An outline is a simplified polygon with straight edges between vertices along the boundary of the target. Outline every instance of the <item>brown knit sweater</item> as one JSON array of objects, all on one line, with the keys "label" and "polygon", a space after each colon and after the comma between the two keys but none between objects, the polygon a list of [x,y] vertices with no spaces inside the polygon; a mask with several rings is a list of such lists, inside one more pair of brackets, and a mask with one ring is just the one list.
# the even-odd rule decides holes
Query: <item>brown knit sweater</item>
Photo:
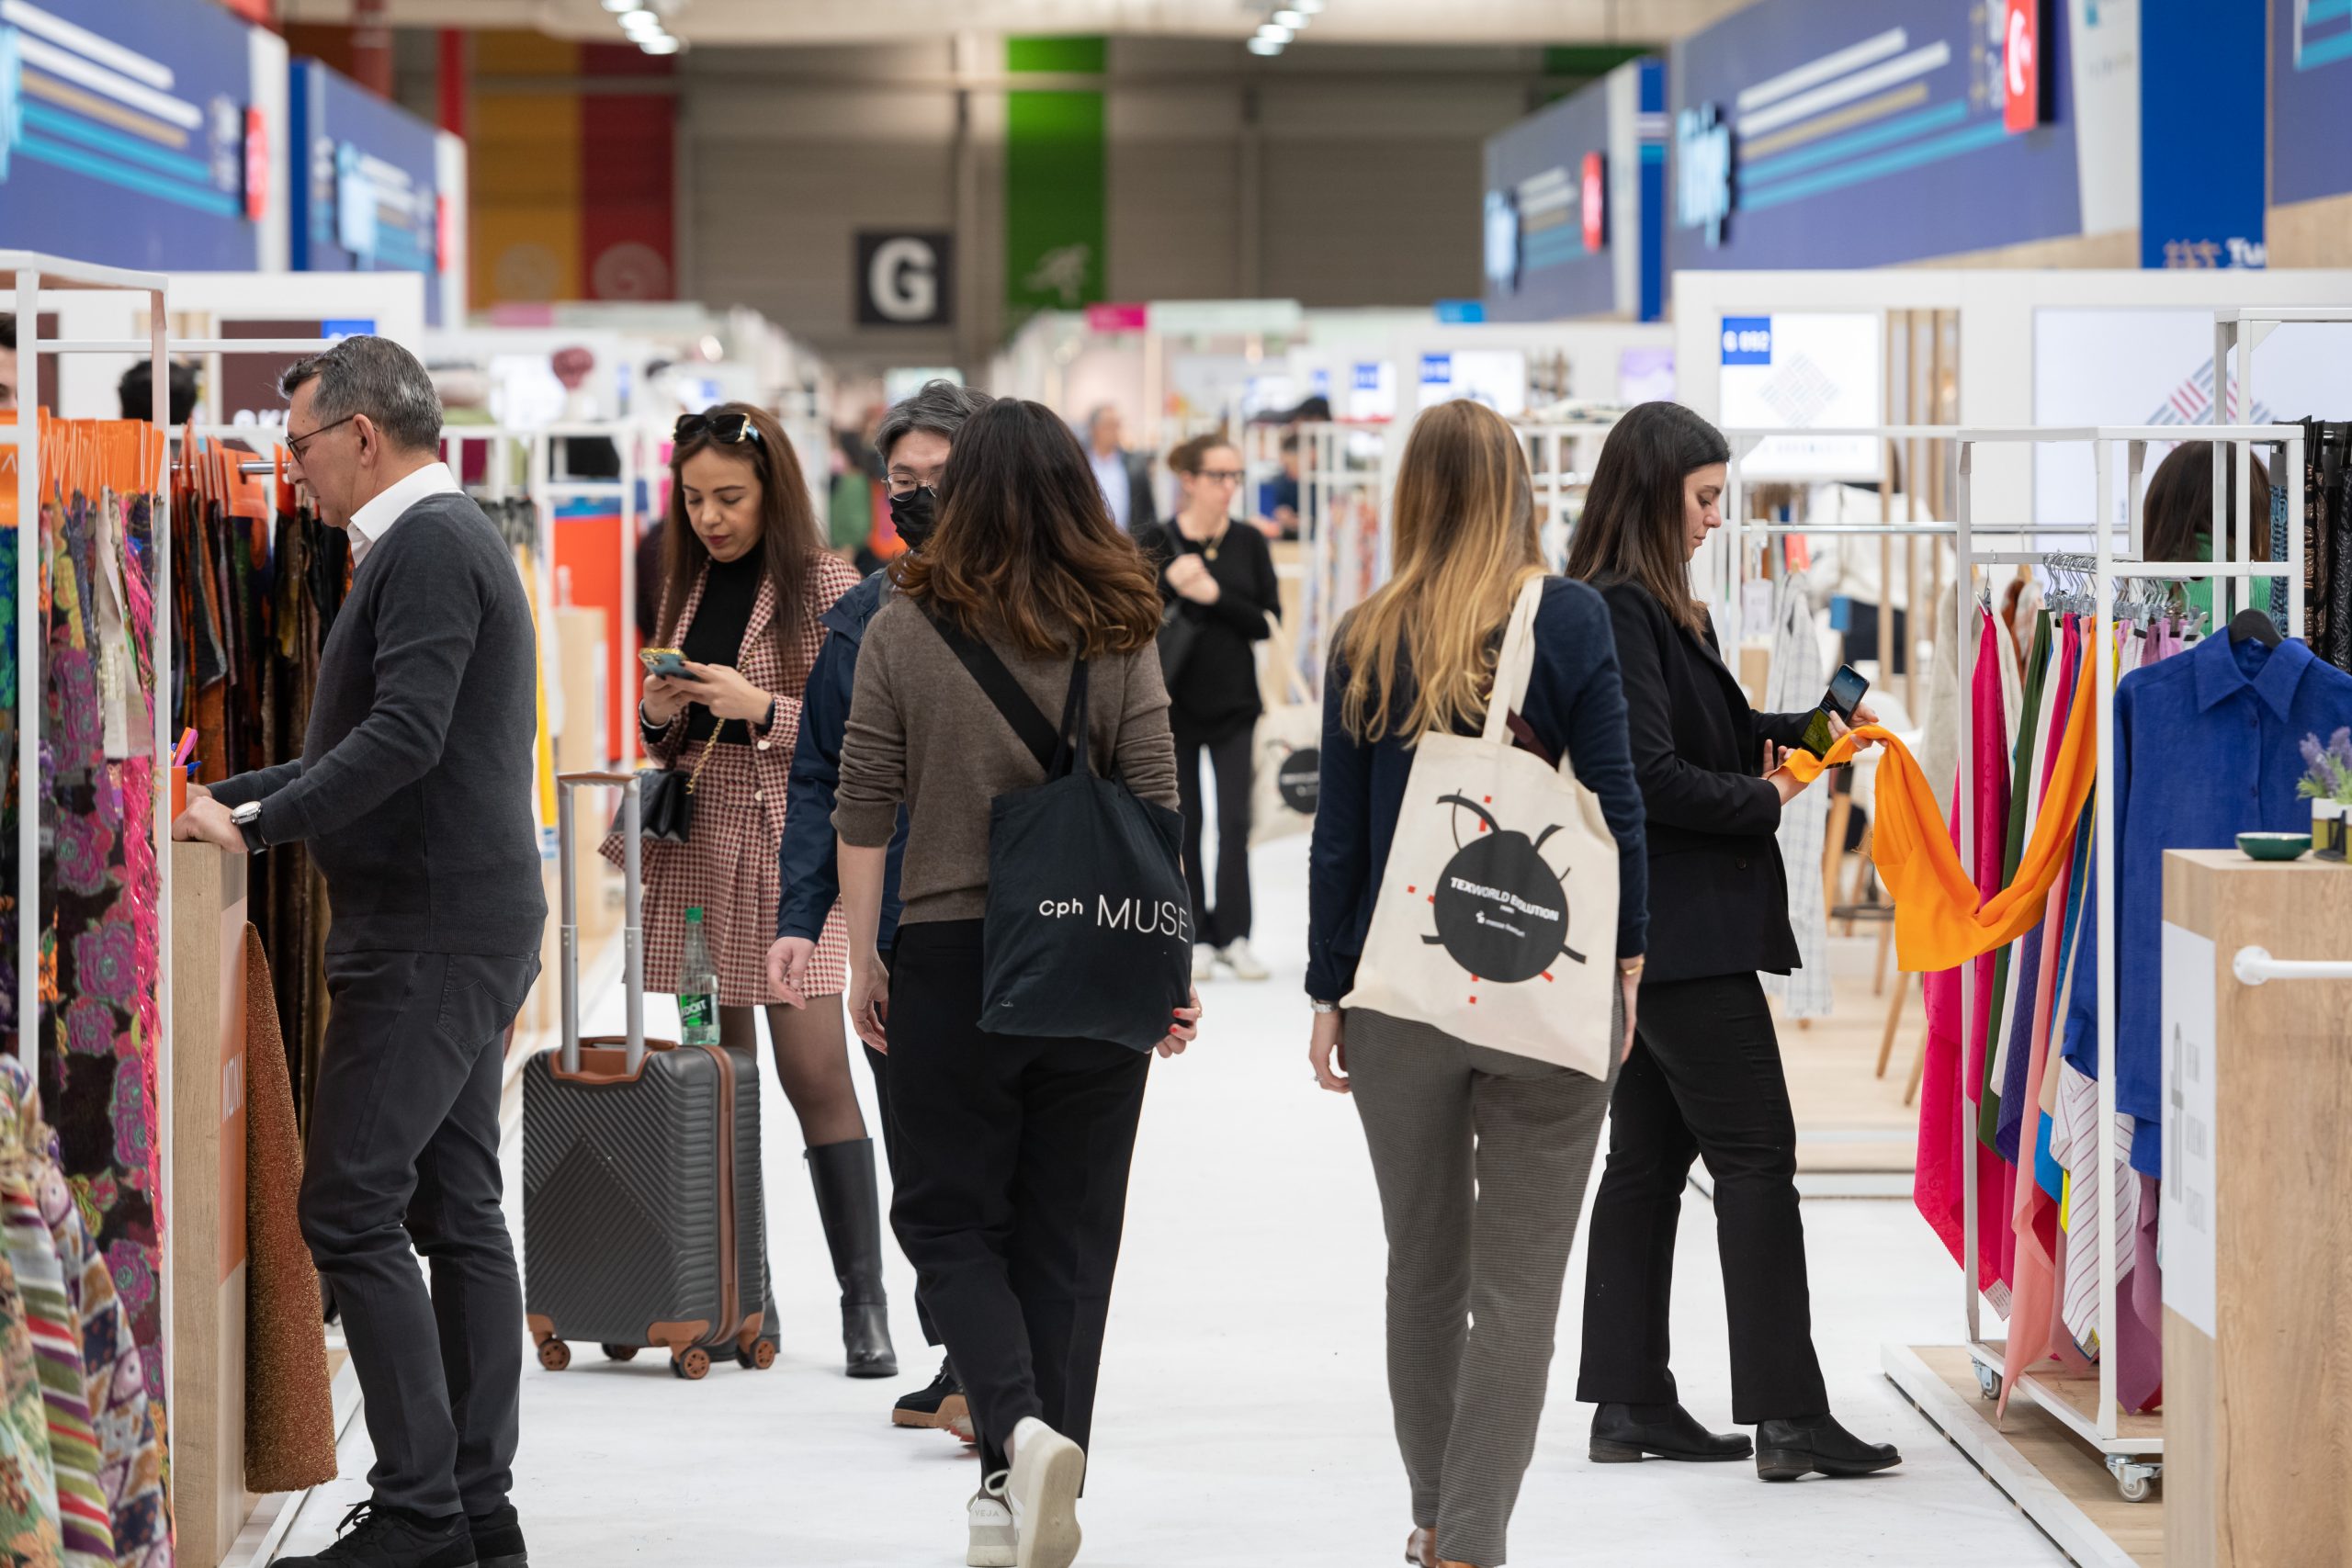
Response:
[{"label": "brown knit sweater", "polygon": [[[979,918],[986,913],[990,805],[998,795],[1035,785],[1045,777],[1035,759],[915,604],[895,595],[866,627],[858,654],[854,702],[842,743],[834,826],[845,843],[875,849],[889,844],[900,804],[909,809],[910,829],[900,876],[902,924]],[[1092,771],[1121,776],[1137,795],[1173,809],[1178,804],[1168,698],[1155,649],[1136,654],[1102,656],[1090,662],[1089,733]],[[1069,660],[1030,656],[992,637],[988,642],[1051,720],[1058,720],[1068,693]]]}]

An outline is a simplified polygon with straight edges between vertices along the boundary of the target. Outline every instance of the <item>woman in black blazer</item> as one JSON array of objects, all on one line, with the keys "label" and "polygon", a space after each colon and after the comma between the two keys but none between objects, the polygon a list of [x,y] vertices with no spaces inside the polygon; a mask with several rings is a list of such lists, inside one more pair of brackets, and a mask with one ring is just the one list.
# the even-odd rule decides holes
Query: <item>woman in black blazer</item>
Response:
[{"label": "woman in black blazer", "polygon": [[1652,401],[1633,409],[1609,434],[1571,547],[1566,574],[1593,582],[1611,609],[1627,702],[1633,760],[1647,813],[1650,926],[1636,1042],[1611,1099],[1611,1147],[1590,1224],[1579,1399],[1598,1404],[1589,1450],[1596,1462],[1747,1458],[1747,1438],[1713,1434],[1679,1405],[1668,1360],[1669,1299],[1680,1196],[1693,1158],[1703,1155],[1712,1174],[1730,1332],[1734,1422],[1757,1425],[1756,1468],[1766,1480],[1868,1473],[1900,1462],[1893,1447],[1860,1442],[1832,1419],[1810,1335],[1809,1297],[1797,1190],[1793,1119],[1775,1034],[1757,971],[1786,973],[1799,964],[1776,834],[1783,807],[1804,787],[1777,764],[1799,741],[1810,714],[1758,714],[1722,660],[1708,614],[1689,591],[1688,562],[1720,519],[1728,447],[1716,429],[1680,405]]}]

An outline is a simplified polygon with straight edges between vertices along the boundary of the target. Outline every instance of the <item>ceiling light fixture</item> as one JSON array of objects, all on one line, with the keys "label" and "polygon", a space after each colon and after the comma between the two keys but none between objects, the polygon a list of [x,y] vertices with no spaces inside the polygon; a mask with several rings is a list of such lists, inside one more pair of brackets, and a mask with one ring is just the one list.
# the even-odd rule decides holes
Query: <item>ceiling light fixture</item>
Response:
[{"label": "ceiling light fixture", "polygon": [[1291,30],[1294,34],[1307,25],[1306,16],[1295,8],[1286,8],[1274,11],[1271,19],[1272,24]]},{"label": "ceiling light fixture", "polygon": [[673,36],[663,34],[640,39],[639,46],[643,53],[654,56],[666,56],[677,54],[683,48],[681,40]]},{"label": "ceiling light fixture", "polygon": [[623,15],[620,19],[621,28],[633,39],[641,39],[663,32],[661,17],[649,11],[634,11]]},{"label": "ceiling light fixture", "polygon": [[1309,17],[1322,13],[1326,7],[1326,0],[1291,0],[1291,7]]},{"label": "ceiling light fixture", "polygon": [[1251,53],[1266,57],[1279,55],[1284,47],[1282,41],[1263,37],[1254,37],[1248,40],[1247,47]]},{"label": "ceiling light fixture", "polygon": [[641,8],[644,0],[602,0],[603,8],[611,13],[625,13],[636,11]]},{"label": "ceiling light fixture", "polygon": [[1291,40],[1294,35],[1291,29],[1270,20],[1259,28],[1256,36],[1260,39],[1272,41],[1278,45],[1285,44]]}]

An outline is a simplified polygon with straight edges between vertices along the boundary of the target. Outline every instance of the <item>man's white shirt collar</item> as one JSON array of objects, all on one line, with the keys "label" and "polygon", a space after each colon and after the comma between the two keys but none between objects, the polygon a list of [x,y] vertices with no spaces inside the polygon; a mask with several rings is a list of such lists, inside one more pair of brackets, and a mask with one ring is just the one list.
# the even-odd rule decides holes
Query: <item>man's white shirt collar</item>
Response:
[{"label": "man's white shirt collar", "polygon": [[463,491],[447,463],[429,463],[399,480],[358,509],[350,521],[349,533],[355,569],[410,508],[431,496]]}]

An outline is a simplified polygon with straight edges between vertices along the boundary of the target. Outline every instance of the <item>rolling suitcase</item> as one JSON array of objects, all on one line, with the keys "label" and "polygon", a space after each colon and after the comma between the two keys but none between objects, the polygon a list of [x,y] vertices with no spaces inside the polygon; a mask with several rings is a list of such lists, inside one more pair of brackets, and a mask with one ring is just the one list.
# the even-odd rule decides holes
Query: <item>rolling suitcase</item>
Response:
[{"label": "rolling suitcase", "polygon": [[[765,1370],[775,1359],[766,1279],[756,1066],[720,1046],[691,1047],[645,1038],[639,782],[634,774],[577,773],[560,777],[559,832],[561,875],[562,1045],[534,1055],[524,1067],[524,1229],[526,1318],[543,1367],[560,1371],[571,1363],[570,1339],[599,1344],[609,1359],[630,1360],[642,1348],[665,1348],[676,1376],[704,1378],[714,1355],[730,1355],[743,1367]],[[583,785],[621,787],[626,889],[625,935],[626,1036],[580,1039],[578,922],[573,840],[573,789]]]}]

